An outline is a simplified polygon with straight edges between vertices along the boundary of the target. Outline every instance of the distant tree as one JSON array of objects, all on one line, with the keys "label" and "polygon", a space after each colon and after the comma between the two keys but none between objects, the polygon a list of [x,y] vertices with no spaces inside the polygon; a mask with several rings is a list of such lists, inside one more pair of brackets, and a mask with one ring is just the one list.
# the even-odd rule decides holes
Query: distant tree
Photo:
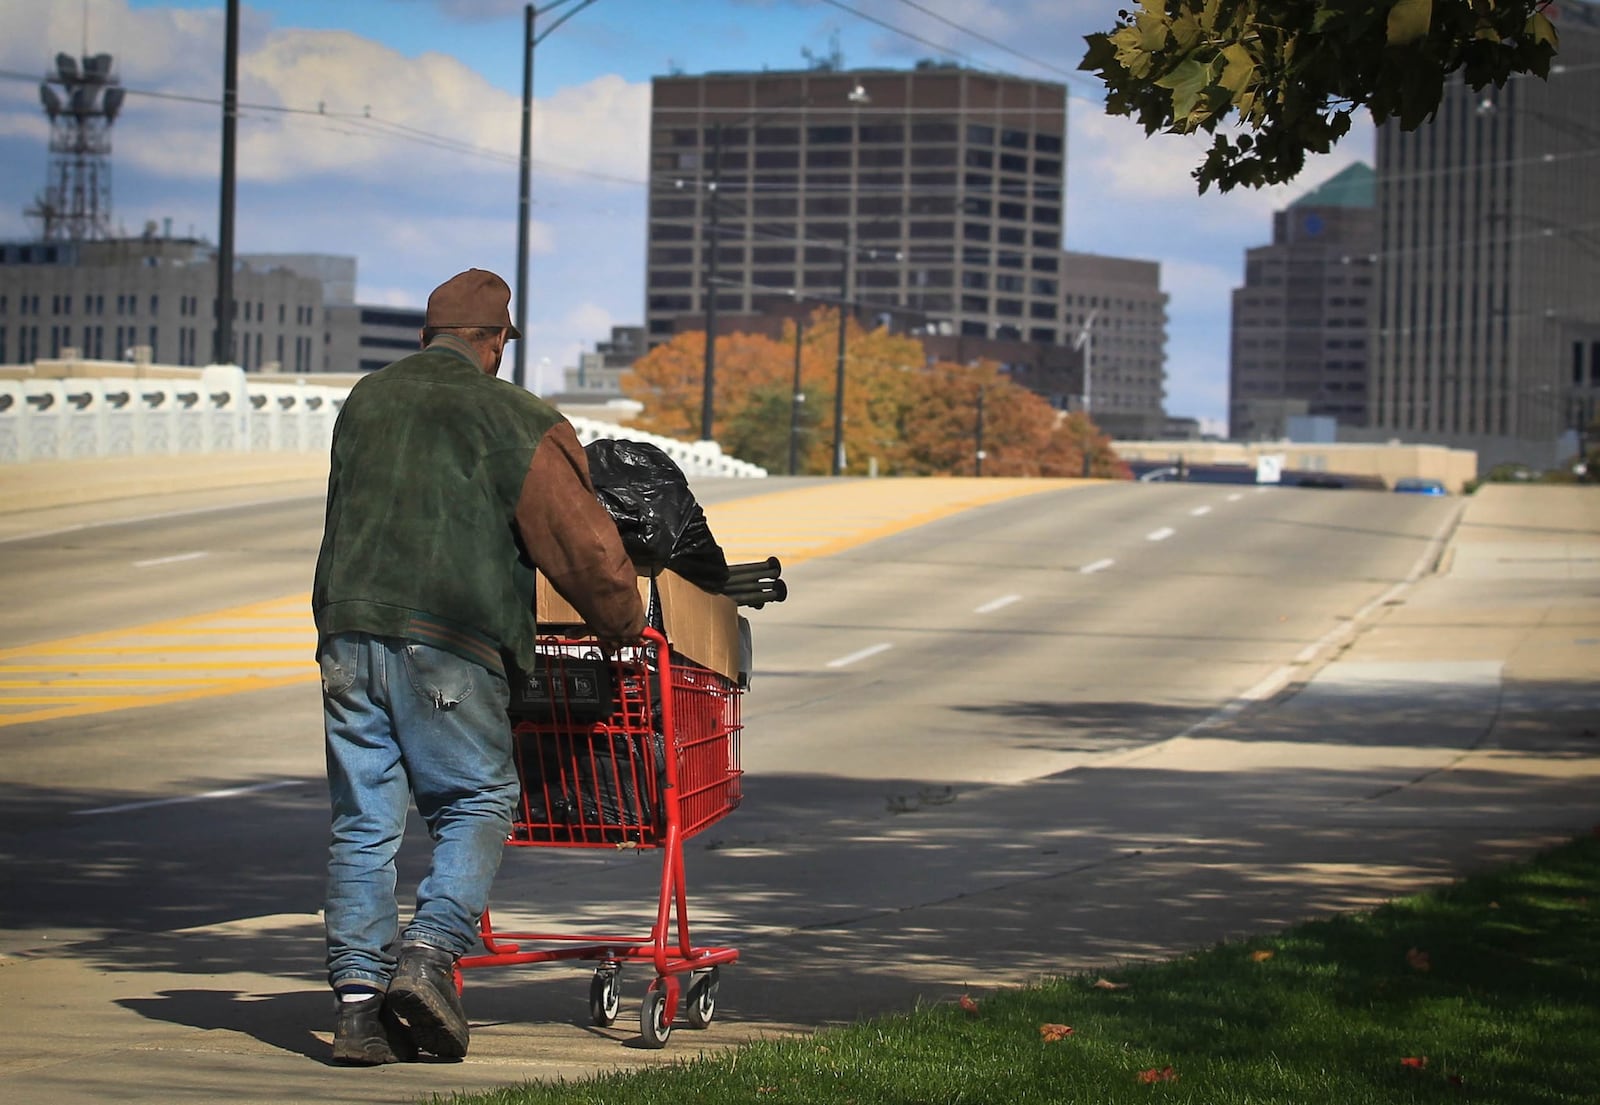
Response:
[{"label": "distant tree", "polygon": [[[847,319],[845,366],[844,440],[847,474],[864,474],[875,467],[883,475],[972,475],[976,442],[977,395],[984,394],[984,476],[1081,476],[1086,449],[1095,475],[1117,476],[1119,465],[1107,439],[1082,415],[1062,416],[1042,398],[1004,377],[994,365],[928,364],[920,342],[881,327],[868,332]],[[714,434],[727,453],[779,473],[787,472],[794,387],[795,326],[790,323],[779,340],[747,333],[718,338]],[[705,336],[691,332],[680,334],[640,359],[622,379],[624,392],[644,405],[636,424],[639,429],[687,440],[699,435]],[[823,308],[813,313],[801,335],[801,390],[805,397],[799,406],[798,471],[805,475],[831,472],[834,404],[838,359],[838,311]]]},{"label": "distant tree", "polygon": [[973,475],[976,471],[979,398],[982,394],[984,476],[1042,476],[1042,465],[1057,419],[1057,412],[1041,397],[1007,379],[992,362],[964,365],[940,362],[921,374],[915,401],[905,421],[906,471],[918,474]]},{"label": "distant tree", "polygon": [[[1066,414],[1057,424],[1041,466],[1043,475],[1053,477],[1072,477],[1087,476],[1110,479],[1132,479],[1131,468],[1116,453],[1110,438],[1082,411]],[[1087,467],[1083,461],[1087,455]]]},{"label": "distant tree", "polygon": [[[1558,37],[1548,11],[1556,0],[1140,0],[1138,10],[1120,12],[1114,30],[1087,35],[1088,49],[1078,68],[1099,73],[1107,87],[1107,113],[1136,117],[1147,133],[1204,131],[1216,136],[1205,160],[1193,173],[1203,194],[1213,182],[1221,190],[1289,181],[1303,168],[1307,152],[1327,152],[1349,129],[1352,114],[1364,105],[1378,124],[1396,118],[1403,129],[1414,130],[1438,110],[1447,77],[1459,71],[1472,89],[1500,86],[1517,73],[1547,77]],[[1218,129],[1239,123],[1248,131],[1232,139]]]}]

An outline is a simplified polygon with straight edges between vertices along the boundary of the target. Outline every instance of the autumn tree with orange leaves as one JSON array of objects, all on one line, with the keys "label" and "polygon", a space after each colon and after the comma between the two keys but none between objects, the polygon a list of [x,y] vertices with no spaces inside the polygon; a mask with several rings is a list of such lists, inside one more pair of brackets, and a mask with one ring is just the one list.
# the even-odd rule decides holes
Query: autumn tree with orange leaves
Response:
[{"label": "autumn tree with orange leaves", "polygon": [[[992,364],[928,366],[920,341],[880,328],[867,332],[850,318],[846,335],[845,446],[847,474],[865,474],[873,468],[885,475],[975,475],[979,396],[983,395],[983,476],[1097,476],[1128,479],[1128,468],[1112,451],[1110,441],[1081,413],[1062,415],[1036,394],[1012,382]],[[727,453],[779,473],[789,471],[797,328],[789,322],[780,340],[749,334],[725,335],[717,343],[717,388],[713,433]],[[636,424],[642,430],[690,440],[698,435],[705,345],[704,333],[687,331],[644,356],[622,380],[624,392],[644,405]],[[794,439],[798,473],[821,474],[831,469],[839,312],[825,308],[815,311],[799,336],[801,404]]]}]

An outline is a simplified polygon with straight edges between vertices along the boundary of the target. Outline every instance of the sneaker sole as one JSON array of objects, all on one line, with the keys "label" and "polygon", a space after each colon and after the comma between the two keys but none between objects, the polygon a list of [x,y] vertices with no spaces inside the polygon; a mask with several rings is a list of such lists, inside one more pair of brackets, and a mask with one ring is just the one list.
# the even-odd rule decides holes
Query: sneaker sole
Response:
[{"label": "sneaker sole", "polygon": [[388,995],[389,1006],[408,1026],[412,1040],[419,1049],[443,1058],[464,1058],[468,1047],[468,1028],[464,1022],[458,1027],[454,1026],[452,1012],[427,990],[399,989],[392,985]]}]

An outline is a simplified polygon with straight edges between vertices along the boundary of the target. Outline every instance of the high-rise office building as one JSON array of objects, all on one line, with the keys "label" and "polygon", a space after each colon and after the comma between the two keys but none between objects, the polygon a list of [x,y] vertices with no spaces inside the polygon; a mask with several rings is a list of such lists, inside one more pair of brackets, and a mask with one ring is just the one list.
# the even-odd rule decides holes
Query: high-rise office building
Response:
[{"label": "high-rise office building", "polygon": [[1050,345],[1063,343],[1061,274],[1066,101],[1063,85],[927,64],[908,71],[871,70],[728,73],[657,78],[653,83],[646,315],[647,341],[656,346],[681,330],[729,329],[706,314],[709,288],[713,317],[793,313],[846,299],[864,322],[927,333]]},{"label": "high-rise office building", "polygon": [[1150,439],[1161,435],[1165,425],[1164,400],[1167,295],[1160,288],[1160,267],[1157,262],[1069,251],[1063,255],[1064,340],[1079,348],[1085,386],[1083,399],[1095,423],[1113,438]]},{"label": "high-rise office building", "polygon": [[1247,250],[1244,287],[1233,290],[1229,398],[1230,436],[1237,440],[1270,440],[1285,437],[1289,418],[1306,415],[1328,417],[1345,427],[1363,427],[1368,417],[1369,326],[1373,296],[1373,255],[1376,249],[1375,174],[1370,166],[1357,162],[1273,216],[1272,243]]},{"label": "high-rise office building", "polygon": [[1449,85],[1435,119],[1410,134],[1391,124],[1379,128],[1377,150],[1379,239],[1370,422],[1379,433],[1478,449],[1482,466],[1511,459],[1542,466],[1559,459],[1561,437],[1592,417],[1600,390],[1600,190],[1592,183],[1600,160],[1600,5],[1562,0],[1555,11],[1561,46],[1548,78],[1516,77],[1499,90],[1472,91],[1459,80]]}]

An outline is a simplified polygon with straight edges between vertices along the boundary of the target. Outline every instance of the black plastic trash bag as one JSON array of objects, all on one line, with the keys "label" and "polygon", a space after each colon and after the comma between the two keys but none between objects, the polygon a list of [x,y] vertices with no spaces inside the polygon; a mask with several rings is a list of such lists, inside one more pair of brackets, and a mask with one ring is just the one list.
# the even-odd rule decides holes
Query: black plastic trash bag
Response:
[{"label": "black plastic trash bag", "polygon": [[663,450],[647,443],[628,440],[602,439],[590,443],[585,449],[597,496],[616,523],[624,545],[636,567],[648,574],[670,569],[706,591],[720,593],[729,578],[725,553],[712,535],[702,509],[689,488],[686,475]]}]

